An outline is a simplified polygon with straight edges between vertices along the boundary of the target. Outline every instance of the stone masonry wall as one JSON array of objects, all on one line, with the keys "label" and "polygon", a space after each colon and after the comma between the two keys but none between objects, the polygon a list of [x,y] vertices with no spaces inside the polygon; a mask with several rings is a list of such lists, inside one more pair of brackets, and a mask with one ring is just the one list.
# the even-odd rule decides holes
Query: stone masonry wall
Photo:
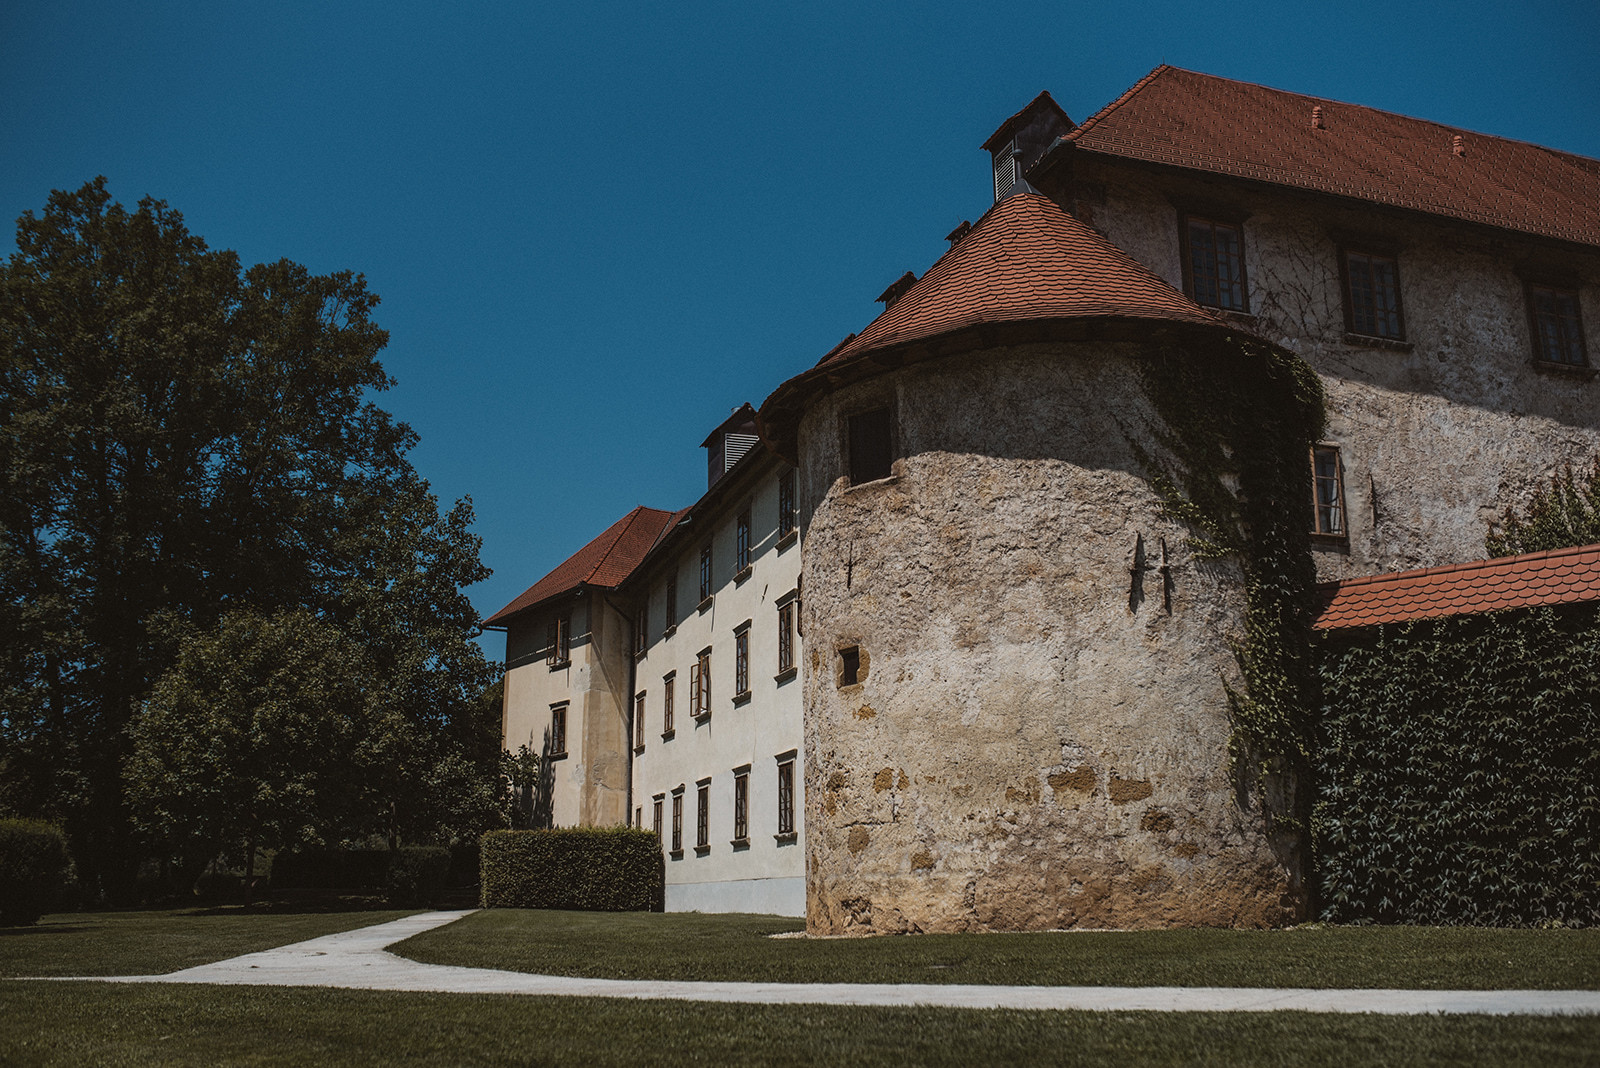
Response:
[{"label": "stone masonry wall", "polygon": [[[1130,346],[1078,344],[994,350],[917,365],[845,389],[812,405],[799,429],[807,525],[804,602],[809,931],[823,933],[1283,924],[1299,917],[1298,880],[1268,842],[1258,805],[1236,794],[1228,772],[1229,723],[1223,683],[1237,674],[1228,639],[1239,636],[1242,604],[1237,568],[1191,560],[1178,525],[1164,519],[1127,442],[1132,435],[1150,447],[1153,414],[1142,399]],[[849,487],[840,428],[848,413],[884,403],[894,408],[899,457],[892,479]],[[838,647],[859,645],[864,676],[855,686],[838,686]],[[1170,613],[1160,567],[1163,539],[1171,568]],[[1149,570],[1129,573],[1141,536]]]}]

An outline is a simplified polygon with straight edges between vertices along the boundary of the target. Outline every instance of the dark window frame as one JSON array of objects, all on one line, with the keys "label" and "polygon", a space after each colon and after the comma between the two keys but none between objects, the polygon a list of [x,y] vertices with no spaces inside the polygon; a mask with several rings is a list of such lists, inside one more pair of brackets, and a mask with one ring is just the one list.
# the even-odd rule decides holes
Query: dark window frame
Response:
[{"label": "dark window frame", "polygon": [[747,621],[735,629],[735,694],[734,698],[736,702],[748,697],[750,693],[750,670],[749,633],[750,621]]},{"label": "dark window frame", "polygon": [[683,852],[682,834],[683,826],[683,815],[684,787],[680,786],[672,792],[672,830],[671,851],[674,856],[681,856]]},{"label": "dark window frame", "polygon": [[665,794],[658,794],[653,797],[653,830],[659,841],[662,837],[664,826],[664,806]]},{"label": "dark window frame", "polygon": [[752,525],[750,508],[746,507],[739,515],[736,522],[735,545],[735,570],[738,575],[747,575],[751,568],[752,546]]},{"label": "dark window frame", "polygon": [[[1403,343],[1407,338],[1404,304],[1398,264],[1398,256],[1387,250],[1347,244],[1339,249],[1340,272],[1346,331],[1359,336]],[[1359,321],[1356,303],[1356,288],[1351,267],[1354,260],[1366,261],[1373,306],[1369,310],[1372,317],[1372,328]],[[1393,332],[1386,331],[1378,321],[1385,313],[1380,310],[1378,297],[1381,292],[1373,266],[1380,263],[1389,265],[1391,272],[1393,307],[1389,314],[1393,320]]]},{"label": "dark window frame", "polygon": [[777,833],[779,837],[794,835],[794,777],[795,761],[792,757],[778,762],[777,797]]},{"label": "dark window frame", "polygon": [[676,674],[674,670],[663,677],[663,722],[662,735],[663,739],[671,737],[675,732],[674,724],[675,702],[675,688]]},{"label": "dark window frame", "polygon": [[675,565],[669,572],[666,580],[664,597],[665,605],[665,622],[663,630],[664,635],[671,634],[675,629],[677,621],[677,601],[679,573],[678,569]]},{"label": "dark window frame", "polygon": [[[1344,486],[1342,452],[1337,444],[1324,442],[1312,446],[1310,457],[1313,492],[1313,524],[1311,534],[1324,539],[1348,540],[1349,535],[1349,508]],[[1324,474],[1319,461],[1332,457],[1332,474]],[[1324,495],[1324,487],[1331,488],[1331,494]]]},{"label": "dark window frame", "polygon": [[641,690],[636,694],[634,704],[635,726],[635,752],[642,752],[645,747],[645,718],[647,691]]},{"label": "dark window frame", "polygon": [[710,778],[697,782],[696,833],[696,853],[702,855],[710,850]]},{"label": "dark window frame", "polygon": [[747,768],[734,774],[734,843],[743,843],[749,840],[749,770]]},{"label": "dark window frame", "polygon": [[778,525],[777,532],[780,539],[786,537],[798,528],[797,473],[795,469],[789,468],[780,475],[778,489]]},{"label": "dark window frame", "polygon": [[[1590,367],[1582,315],[1580,293],[1577,287],[1543,279],[1526,279],[1524,283],[1525,299],[1529,323],[1534,362],[1543,366],[1587,371]],[[1547,337],[1546,324],[1539,307],[1539,294],[1546,294],[1551,301],[1569,301],[1571,314],[1566,315],[1555,309],[1556,337]],[[1551,342],[1564,351],[1560,358],[1551,358]],[[1565,352],[1573,352],[1577,359],[1565,358]]]},{"label": "dark window frame", "polygon": [[571,626],[571,612],[565,612],[551,619],[547,628],[547,665],[553,669],[570,665]]},{"label": "dark window frame", "polygon": [[[847,476],[850,486],[857,486],[878,482],[894,477],[898,446],[894,404],[883,401],[842,413],[841,433]],[[882,420],[881,434],[865,420],[880,416]]]},{"label": "dark window frame", "polygon": [[550,706],[551,717],[550,734],[550,753],[553,758],[567,755],[567,715],[570,706],[568,702],[561,702]]},{"label": "dark window frame", "polygon": [[[1246,247],[1242,221],[1213,213],[1185,213],[1180,214],[1179,236],[1183,278],[1186,295],[1197,304],[1228,313],[1251,315],[1250,308]],[[1217,298],[1215,302],[1208,301],[1197,289],[1194,265],[1193,231],[1197,225],[1209,227],[1212,235],[1210,269],[1216,285]],[[1215,237],[1218,227],[1234,232],[1237,245],[1237,282],[1229,289],[1237,288],[1238,305],[1222,303],[1222,274]]]},{"label": "dark window frame", "polygon": [[795,669],[795,617],[798,598],[792,597],[777,604],[778,618],[778,674],[781,675]]},{"label": "dark window frame", "polygon": [[713,572],[714,560],[712,543],[708,541],[702,546],[700,556],[700,600],[702,604],[710,599],[714,590]]},{"label": "dark window frame", "polygon": [[691,714],[697,720],[709,716],[711,712],[711,648],[708,647],[697,655],[695,664],[691,665]]}]

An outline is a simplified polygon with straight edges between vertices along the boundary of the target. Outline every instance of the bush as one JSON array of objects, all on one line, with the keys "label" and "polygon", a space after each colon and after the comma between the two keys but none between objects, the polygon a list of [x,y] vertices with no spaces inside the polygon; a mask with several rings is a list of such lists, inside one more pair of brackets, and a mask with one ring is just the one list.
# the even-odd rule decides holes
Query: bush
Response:
[{"label": "bush", "polygon": [[380,891],[387,890],[391,851],[384,849],[282,851],[272,860],[271,887],[275,890],[307,890]]},{"label": "bush", "polygon": [[607,911],[649,911],[660,900],[663,875],[660,843],[654,832],[620,827],[543,830],[505,830],[488,832],[481,837],[482,906]]},{"label": "bush", "polygon": [[36,820],[0,819],[0,926],[23,926],[33,924],[56,903],[67,881],[71,866],[64,836],[56,826]]},{"label": "bush", "polygon": [[391,856],[387,872],[386,893],[388,903],[393,906],[406,907],[420,907],[432,905],[442,893],[446,885],[451,865],[450,851],[441,847],[401,847]]}]

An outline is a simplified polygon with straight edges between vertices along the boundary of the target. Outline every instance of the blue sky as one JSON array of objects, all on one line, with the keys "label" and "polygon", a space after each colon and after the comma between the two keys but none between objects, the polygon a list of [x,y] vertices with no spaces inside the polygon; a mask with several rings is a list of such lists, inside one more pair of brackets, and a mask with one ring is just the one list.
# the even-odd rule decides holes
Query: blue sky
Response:
[{"label": "blue sky", "polygon": [[289,257],[316,271],[359,270],[383,300],[376,318],[392,335],[383,362],[399,384],[379,401],[422,435],[412,460],[444,501],[471,494],[492,578],[470,592],[488,615],[635,504],[680,508],[704,491],[703,436],[743,400],[756,402],[875,315],[874,296],[908,268],[921,273],[944,247],[943,234],[989,205],[986,135],[1043,88],[1080,121],[1162,62],[1600,156],[1600,6],[1586,0],[1430,4],[1362,3],[656,4],[180,4],[11,1],[0,10],[0,250],[11,251],[9,220],[102,173],[125,204],[148,194],[167,200],[211,246],[236,249],[247,263]]}]

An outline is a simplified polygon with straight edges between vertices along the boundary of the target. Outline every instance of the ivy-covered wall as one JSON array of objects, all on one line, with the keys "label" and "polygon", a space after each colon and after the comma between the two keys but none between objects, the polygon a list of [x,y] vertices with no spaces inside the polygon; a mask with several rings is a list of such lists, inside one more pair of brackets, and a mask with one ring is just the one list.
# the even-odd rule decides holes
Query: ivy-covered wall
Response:
[{"label": "ivy-covered wall", "polygon": [[1317,795],[1312,821],[1323,919],[1338,922],[1516,925],[1600,924],[1600,605],[1589,604],[1437,619],[1326,634],[1319,641],[1322,705],[1315,756]]}]

